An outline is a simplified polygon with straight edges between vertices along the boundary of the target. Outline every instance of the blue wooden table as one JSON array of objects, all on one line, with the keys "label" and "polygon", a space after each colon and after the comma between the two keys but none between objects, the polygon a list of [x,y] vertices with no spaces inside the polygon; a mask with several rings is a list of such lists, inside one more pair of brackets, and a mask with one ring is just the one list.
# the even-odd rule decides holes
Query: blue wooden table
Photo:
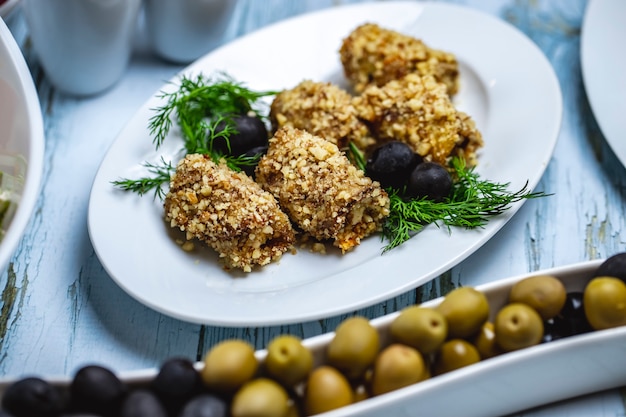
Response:
[{"label": "blue wooden table", "polygon": [[[156,367],[166,358],[176,355],[199,359],[208,348],[222,339],[234,337],[246,339],[261,349],[276,335],[287,332],[306,338],[333,330],[344,316],[286,326],[250,328],[221,328],[188,323],[162,315],[132,299],[109,278],[94,252],[87,232],[87,209],[91,185],[102,157],[120,130],[142,104],[183,67],[160,60],[151,53],[140,24],[132,62],[116,87],[97,97],[75,98],[58,93],[48,82],[28,41],[28,29],[19,9],[6,20],[28,60],[39,93],[45,125],[46,141],[44,182],[36,210],[21,244],[7,269],[0,277],[2,295],[0,317],[0,376],[41,375],[70,375],[83,364],[97,362],[119,371]],[[376,317],[426,299],[433,298],[459,285],[472,286],[505,277],[551,267],[606,257],[626,249],[622,231],[626,229],[626,171],[611,150],[597,126],[585,94],[580,65],[580,29],[586,6],[585,0],[457,0],[451,2],[474,7],[511,23],[535,42],[551,62],[562,87],[564,110],[562,125],[555,153],[537,189],[553,193],[553,197],[529,201],[497,235],[469,258],[423,287],[358,312],[369,317]],[[342,0],[241,0],[223,42],[285,18],[354,1]],[[612,417],[625,416],[626,391],[613,390],[522,413],[529,416],[595,416]]]}]

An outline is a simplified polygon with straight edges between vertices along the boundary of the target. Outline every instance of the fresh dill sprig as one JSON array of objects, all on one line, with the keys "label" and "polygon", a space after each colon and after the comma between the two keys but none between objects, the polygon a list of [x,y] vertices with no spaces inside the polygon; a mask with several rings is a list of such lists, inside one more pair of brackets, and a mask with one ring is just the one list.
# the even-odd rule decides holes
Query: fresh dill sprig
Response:
[{"label": "fresh dill sprig", "polygon": [[354,142],[350,141],[348,151],[347,153],[349,158],[354,165],[361,170],[365,172],[366,170],[366,160],[363,152]]},{"label": "fresh dill sprig", "polygon": [[[179,126],[183,142],[183,149],[186,154],[198,153],[210,156],[216,163],[222,160],[234,171],[241,171],[244,167],[253,166],[258,162],[259,156],[238,156],[226,155],[214,148],[213,143],[219,139],[224,141],[230,151],[230,136],[238,133],[233,116],[251,114],[264,118],[259,101],[264,97],[275,95],[278,91],[252,91],[222,72],[216,79],[200,74],[194,78],[182,76],[178,88],[172,92],[162,92],[158,97],[165,100],[164,104],[153,109],[155,113],[149,120],[148,129],[157,150],[163,143],[175,123]],[[164,198],[163,184],[167,183],[175,169],[171,164],[162,160],[163,165],[145,164],[151,175],[143,178],[135,179],[121,179],[112,183],[123,190],[135,192],[142,195],[153,189],[155,190],[155,197]]]},{"label": "fresh dill sprig", "polygon": [[161,164],[144,163],[144,165],[152,176],[135,179],[123,179],[112,181],[113,185],[125,191],[131,191],[141,195],[147,194],[149,191],[154,190],[154,198],[164,199],[165,193],[163,189],[163,185],[169,182],[171,175],[175,170],[175,167],[170,163],[161,158]]},{"label": "fresh dill sprig", "polygon": [[263,117],[261,110],[255,106],[261,98],[277,94],[277,91],[252,91],[226,74],[214,79],[201,74],[193,78],[181,76],[179,88],[173,92],[162,92],[158,97],[166,100],[165,104],[154,109],[155,113],[149,120],[149,130],[157,149],[161,146],[172,126],[172,118],[182,127],[183,140],[192,142],[184,148],[196,146],[198,142],[198,134],[202,131],[206,132],[207,122],[222,117],[252,113],[259,117]]},{"label": "fresh dill sprig", "polygon": [[504,213],[513,204],[524,199],[531,199],[550,195],[542,192],[529,192],[527,183],[516,192],[508,191],[509,183],[498,183],[486,180],[482,180],[473,168],[467,168],[463,160],[459,158],[453,158],[452,163],[454,182],[450,197],[440,202],[427,199],[404,200],[399,190],[388,189],[390,200],[390,214],[383,225],[383,238],[389,242],[384,248],[383,252],[388,251],[404,243],[427,225],[433,223],[437,225],[441,223],[447,227],[461,227],[469,229],[484,227],[491,217]]}]

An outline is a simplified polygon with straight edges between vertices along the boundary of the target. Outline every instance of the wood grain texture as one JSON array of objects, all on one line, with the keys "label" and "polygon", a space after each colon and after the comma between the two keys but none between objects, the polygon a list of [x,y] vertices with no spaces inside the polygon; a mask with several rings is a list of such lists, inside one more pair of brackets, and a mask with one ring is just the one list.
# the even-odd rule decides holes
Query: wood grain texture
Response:
[{"label": "wood grain texture", "polygon": [[[180,356],[198,359],[215,343],[228,338],[244,338],[260,349],[278,334],[289,333],[306,338],[333,330],[344,317],[357,314],[373,318],[443,294],[458,286],[472,286],[508,276],[607,256],[626,249],[622,232],[626,226],[626,171],[612,152],[598,128],[586,98],[580,70],[580,31],[586,0],[460,0],[448,2],[467,5],[502,18],[524,33],[541,49],[555,69],[562,89],[564,108],[562,126],[554,155],[537,189],[554,195],[527,202],[504,228],[484,246],[460,264],[421,287],[377,305],[337,317],[286,326],[251,328],[223,328],[187,323],[162,315],[132,299],[110,279],[91,247],[87,227],[87,209],[91,183],[107,149],[137,108],[183,67],[158,60],[151,53],[143,31],[138,30],[134,57],[125,75],[115,87],[98,97],[78,99],[59,94],[49,83],[29,44],[28,29],[20,13],[14,14],[8,22],[27,59],[40,96],[46,131],[45,171],[41,195],[27,232],[7,270],[0,277],[0,376],[34,375],[70,375],[86,363],[101,363],[117,371],[156,367],[167,357]],[[286,18],[307,12],[359,1],[318,0],[240,0],[224,42]],[[624,398],[615,390],[519,414],[525,416],[624,416]]]}]

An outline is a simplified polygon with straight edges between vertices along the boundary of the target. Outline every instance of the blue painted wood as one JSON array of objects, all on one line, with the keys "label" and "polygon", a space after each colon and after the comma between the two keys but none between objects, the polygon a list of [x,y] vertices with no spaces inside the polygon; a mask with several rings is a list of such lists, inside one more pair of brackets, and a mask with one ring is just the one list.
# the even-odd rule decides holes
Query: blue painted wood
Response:
[{"label": "blue painted wood", "polygon": [[[27,27],[19,11],[8,22],[28,61],[40,95],[47,137],[44,182],[36,213],[8,269],[0,277],[0,376],[69,375],[86,363],[100,363],[119,371],[158,366],[165,358],[176,355],[199,359],[211,345],[227,338],[244,338],[260,348],[278,334],[287,333],[308,337],[331,331],[347,315],[294,325],[256,328],[221,328],[187,323],[156,313],[128,296],[107,276],[90,243],[87,230],[87,206],[91,184],[104,153],[137,108],[183,67],[160,61],[151,54],[143,32],[138,30],[135,54],[126,74],[113,89],[97,97],[78,99],[61,95],[50,86],[29,44]],[[626,228],[625,193],[626,172],[608,146],[593,117],[582,84],[579,59],[580,31],[586,0],[451,0],[505,19],[531,38],[551,61],[563,89],[564,115],[559,140],[553,158],[537,189],[555,194],[548,198],[529,201],[491,241],[459,265],[424,286],[380,304],[352,313],[376,317],[440,295],[459,285],[475,285],[516,274],[603,257],[625,250],[626,243],[620,233]],[[359,1],[321,0],[239,0],[238,8],[223,41],[231,40],[274,22],[307,12]],[[615,417],[624,415],[624,396],[618,389],[518,414],[522,416],[592,416]]]}]

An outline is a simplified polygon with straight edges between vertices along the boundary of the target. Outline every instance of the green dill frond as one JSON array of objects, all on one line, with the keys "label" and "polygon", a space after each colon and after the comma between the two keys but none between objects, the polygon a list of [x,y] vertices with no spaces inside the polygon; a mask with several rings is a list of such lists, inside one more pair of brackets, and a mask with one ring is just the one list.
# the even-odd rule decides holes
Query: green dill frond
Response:
[{"label": "green dill frond", "polygon": [[[229,167],[240,172],[243,167],[256,165],[259,156],[236,156],[224,155],[213,148],[214,140],[223,139],[230,150],[229,137],[237,132],[235,123],[231,117],[235,115],[244,115],[253,113],[258,117],[265,119],[261,98],[276,95],[279,91],[252,91],[223,72],[214,77],[210,77],[200,74],[194,77],[182,76],[178,87],[170,92],[163,91],[157,96],[165,102],[160,106],[153,109],[154,113],[149,120],[148,129],[156,149],[160,147],[175,123],[179,127],[183,141],[183,149],[186,154],[198,153],[210,156],[215,162],[224,159]],[[151,175],[143,178],[135,179],[122,179],[112,182],[116,187],[143,195],[151,190],[155,190],[155,197],[164,198],[163,184],[168,182],[175,168],[163,161],[162,165],[145,164]]]},{"label": "green dill frond", "polygon": [[175,167],[170,163],[161,158],[160,164],[143,163],[151,175],[137,179],[122,179],[111,182],[112,184],[122,190],[134,192],[140,195],[146,194],[152,190],[154,191],[154,198],[165,199],[165,193],[163,189],[164,184],[169,183],[171,176],[175,171]]},{"label": "green dill frond", "polygon": [[508,191],[509,183],[499,183],[480,179],[479,175],[471,168],[466,167],[464,161],[459,158],[453,158],[452,163],[454,182],[450,197],[440,202],[436,202],[428,199],[404,200],[398,190],[387,189],[390,199],[390,214],[383,225],[383,237],[388,243],[382,251],[385,252],[394,248],[405,242],[429,224],[442,225],[449,227],[460,227],[470,229],[484,227],[491,217],[504,213],[513,204],[524,199],[532,199],[550,195],[542,192],[529,192],[527,182],[520,190],[513,192]]},{"label": "green dill frond", "polygon": [[263,113],[259,107],[260,98],[276,95],[279,91],[252,91],[226,74],[222,73],[214,78],[207,77],[201,74],[193,78],[186,76],[181,76],[179,88],[172,92],[162,92],[158,97],[165,100],[165,104],[153,109],[156,113],[149,119],[149,130],[157,149],[161,146],[172,126],[173,118],[181,128],[183,140],[192,142],[184,147],[194,147],[198,142],[198,136],[204,128],[206,133],[207,120],[213,120],[218,117],[232,115],[253,113],[258,117],[264,118]]},{"label": "green dill frond", "polygon": [[350,141],[348,151],[348,156],[351,161],[356,167],[365,172],[366,170],[366,162],[364,153],[359,149],[357,145]]}]

